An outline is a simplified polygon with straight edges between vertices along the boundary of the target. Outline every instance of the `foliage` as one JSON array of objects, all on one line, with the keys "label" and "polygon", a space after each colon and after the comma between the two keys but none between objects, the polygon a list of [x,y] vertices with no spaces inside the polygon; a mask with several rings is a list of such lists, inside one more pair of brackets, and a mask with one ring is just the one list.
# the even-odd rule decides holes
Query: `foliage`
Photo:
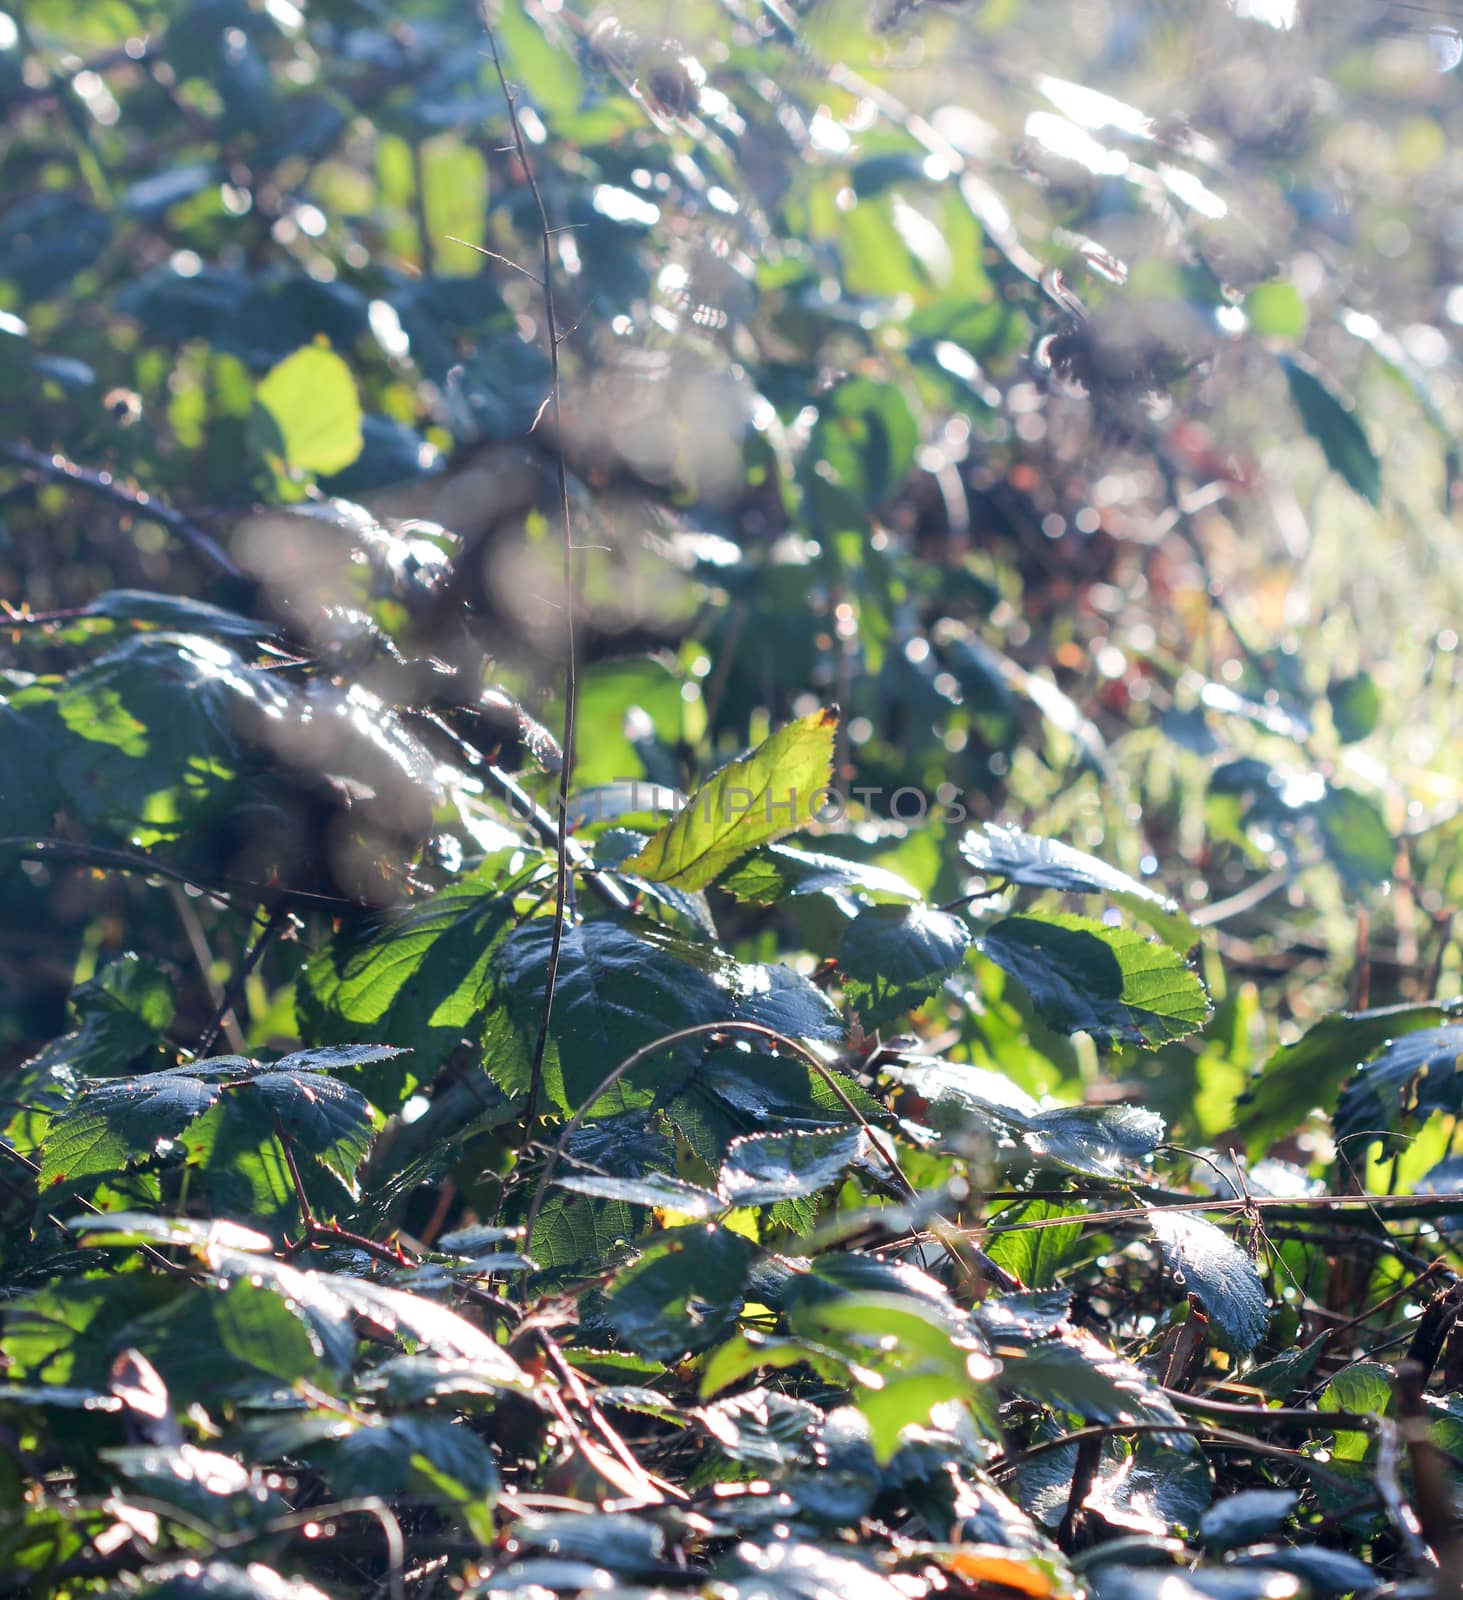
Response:
[{"label": "foliage", "polygon": [[590,13],[569,4],[327,0],[38,0],[0,16],[0,643],[0,1595],[155,1597],[573,1594],[1271,1600],[1372,1590],[1420,1598],[1459,1561],[1463,1016],[1451,911],[1463,889],[1456,564],[1444,555],[1456,493],[1456,213],[1438,180],[1456,125],[1447,27],[1246,0],[1206,7],[703,1]]}]

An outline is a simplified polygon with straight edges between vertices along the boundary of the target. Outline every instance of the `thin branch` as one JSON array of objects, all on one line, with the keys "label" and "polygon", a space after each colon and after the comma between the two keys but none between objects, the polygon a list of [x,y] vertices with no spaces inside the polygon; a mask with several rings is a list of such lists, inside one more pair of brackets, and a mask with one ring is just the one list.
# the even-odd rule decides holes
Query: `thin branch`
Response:
[{"label": "thin branch", "polygon": [[542,251],[542,290],[545,320],[545,337],[551,377],[550,399],[563,541],[562,556],[566,652],[562,760],[559,776],[559,812],[556,829],[556,892],[542,1012],[531,1061],[521,1154],[529,1148],[540,1093],[571,884],[567,821],[575,747],[578,692],[576,657],[572,517],[567,465],[563,445],[558,317],[553,284],[553,232],[521,127],[515,97],[509,88],[493,25],[490,0],[479,0],[479,13],[500,87],[504,95],[516,153],[539,217]]},{"label": "thin branch", "polygon": [[45,454],[20,443],[0,443],[0,456],[25,469],[60,483],[73,485],[141,517],[157,522],[231,579],[243,582],[245,575],[215,540],[187,516],[162,503],[145,491],[129,488],[116,480],[109,471],[89,469],[58,452]]},{"label": "thin branch", "polygon": [[196,909],[188,897],[186,889],[175,881],[168,883],[168,892],[218,1023],[209,1027],[210,1044],[222,1028],[226,1032],[230,1048],[237,1053],[243,1053],[244,1041],[237,1019],[232,1015],[227,989],[213,977],[214,958]]},{"label": "thin branch", "polygon": [[[239,1034],[237,1010],[245,986],[267,947],[290,919],[291,913],[281,901],[272,908],[259,935],[240,963],[218,1001],[215,1013],[198,1041],[195,1052],[197,1058],[205,1058],[216,1042],[221,1031],[231,1022],[233,1035]],[[242,1053],[243,1041],[241,1035],[235,1049]]]},{"label": "thin branch", "polygon": [[224,877],[212,882],[140,852],[133,852],[79,841],[22,835],[0,837],[0,852],[13,852],[19,860],[58,861],[84,867],[153,877],[183,885],[226,899],[248,894],[257,903],[265,903],[277,897],[288,903],[320,909],[343,910],[357,909],[356,903],[342,897],[301,890],[283,889],[255,882]]}]

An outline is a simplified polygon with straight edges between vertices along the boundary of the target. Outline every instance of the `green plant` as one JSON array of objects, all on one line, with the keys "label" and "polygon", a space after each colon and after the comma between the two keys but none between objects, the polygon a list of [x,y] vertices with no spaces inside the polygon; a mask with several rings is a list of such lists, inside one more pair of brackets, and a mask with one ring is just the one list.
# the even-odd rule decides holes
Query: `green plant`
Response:
[{"label": "green plant", "polygon": [[[0,669],[0,1084],[0,1594],[635,1593],[1265,1597],[1418,1588],[1457,1557],[1457,1165],[1463,1026],[1448,910],[1459,894],[1458,752],[1448,741],[1456,577],[1428,543],[1453,474],[1448,382],[1425,361],[1426,295],[1392,284],[1411,347],[1336,280],[1301,294],[1330,128],[1303,105],[1255,146],[1285,179],[1297,235],[1289,277],[1255,231],[1268,183],[1225,101],[1197,93],[1188,131],[1092,90],[1022,8],[698,5],[591,19],[561,6],[412,4],[386,22],[357,1],[38,4],[0,20],[0,172],[20,198],[0,223],[0,443],[6,655]],[[1333,609],[1298,651],[1265,605],[1263,527],[1302,499],[1328,522],[1309,570]],[[1347,612],[1346,535],[1415,550],[1405,637],[1388,608]],[[1331,18],[1315,34],[1332,74],[1440,129],[1437,96],[1357,65],[1358,35]],[[940,65],[942,51],[1021,109],[1011,164]],[[1213,51],[1258,60],[1254,17],[1226,16]],[[1241,459],[1278,436],[1292,455],[1276,483]],[[1162,7],[1130,8],[1160,49]]]}]

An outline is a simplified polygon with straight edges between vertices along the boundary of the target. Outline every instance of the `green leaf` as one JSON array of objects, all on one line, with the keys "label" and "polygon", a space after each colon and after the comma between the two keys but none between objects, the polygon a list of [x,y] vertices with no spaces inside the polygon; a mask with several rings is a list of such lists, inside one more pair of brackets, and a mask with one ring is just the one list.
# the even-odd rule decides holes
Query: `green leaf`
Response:
[{"label": "green leaf", "polygon": [[260,382],[256,391],[256,405],[273,426],[260,431],[289,467],[300,471],[325,474],[338,473],[357,459],[363,446],[361,406],[352,370],[335,351],[314,344],[299,349],[274,366]]},{"label": "green leaf", "polygon": [[1253,331],[1260,336],[1294,341],[1303,337],[1308,324],[1308,312],[1306,304],[1293,284],[1286,281],[1259,284],[1244,298],[1243,309]]},{"label": "green leaf", "polygon": [[838,856],[808,852],[786,844],[772,844],[756,852],[718,881],[718,886],[742,900],[757,904],[772,904],[784,897],[820,894],[840,896],[862,893],[899,900],[916,901],[922,898],[918,890],[902,876],[874,865]]},{"label": "green leaf", "polygon": [[1328,856],[1349,885],[1356,887],[1383,883],[1391,877],[1396,865],[1397,845],[1375,804],[1354,791],[1328,785],[1325,794],[1312,810]]},{"label": "green leaf", "polygon": [[810,442],[810,455],[832,482],[865,511],[873,511],[897,490],[912,469],[919,442],[919,428],[902,387],[856,376],[841,383],[823,405]]},{"label": "green leaf", "polygon": [[1346,1551],[1317,1545],[1260,1545],[1241,1552],[1234,1557],[1233,1566],[1241,1569],[1260,1568],[1288,1574],[1300,1579],[1316,1595],[1335,1595],[1367,1593],[1381,1587],[1381,1576],[1376,1570]]},{"label": "green leaf", "polygon": [[172,1069],[141,1077],[94,1085],[71,1107],[52,1123],[44,1145],[39,1181],[43,1188],[122,1169],[153,1154],[160,1140],[174,1138],[218,1101],[220,1086],[192,1075],[188,1069]]},{"label": "green leaf", "polygon": [[639,1179],[591,1174],[577,1174],[555,1179],[558,1187],[580,1194],[676,1212],[689,1218],[704,1218],[726,1209],[729,1202],[713,1192],[654,1171]]},{"label": "green leaf", "polygon": [[1328,686],[1327,697],[1338,738],[1344,743],[1353,743],[1367,738],[1378,727],[1382,706],[1381,695],[1375,681],[1368,673],[1362,672],[1334,681]]},{"label": "green leaf", "polygon": [[575,112],[580,104],[583,88],[574,51],[561,41],[551,42],[529,9],[511,5],[501,8],[494,21],[511,79],[546,116],[551,125]]},{"label": "green leaf", "polygon": [[898,1293],[850,1293],[831,1298],[801,1298],[789,1314],[789,1326],[798,1337],[840,1354],[856,1366],[860,1375],[854,1403],[870,1424],[871,1440],[878,1461],[887,1462],[898,1448],[904,1428],[928,1424],[932,1407],[952,1399],[964,1402],[977,1426],[988,1432],[995,1422],[988,1384],[995,1370],[978,1335],[953,1321],[947,1309],[925,1299]]},{"label": "green leaf", "polygon": [[1191,1033],[1207,1020],[1211,1008],[1202,983],[1173,948],[1149,942],[1136,932],[1073,916],[1010,916],[987,928],[980,942],[985,955],[1024,986],[1043,1021],[1065,1032],[1087,1031],[1101,1041],[1133,1043],[1153,1047]]},{"label": "green leaf", "polygon": [[1261,1281],[1252,1259],[1217,1226],[1188,1212],[1155,1207],[1149,1210],[1149,1224],[1160,1245],[1165,1262],[1176,1283],[1198,1299],[1211,1322],[1237,1351],[1247,1355],[1261,1341],[1269,1324],[1269,1310]]},{"label": "green leaf", "polygon": [[[370,1091],[392,1107],[419,1076],[429,1078],[465,1036],[480,1037],[489,1012],[497,1003],[491,966],[494,950],[515,924],[513,896],[535,869],[507,877],[499,864],[490,862],[398,914],[346,929],[311,958],[305,967],[296,1002],[302,1029],[320,1042],[383,1038],[411,1050],[410,1073],[391,1097],[371,1078]],[[488,1062],[501,1082],[516,1083],[522,1070],[504,1041]]]},{"label": "green leaf", "polygon": [[[584,1107],[612,1067],[631,1053],[680,1028],[729,1018],[736,965],[719,951],[646,924],[634,930],[605,920],[568,929],[563,936],[554,998],[552,1032],[558,1062],[545,1081],[556,1103],[568,1111]],[[525,1039],[534,1036],[541,1014],[551,926],[546,917],[527,924],[504,941],[496,962],[509,1010]],[[697,1055],[697,1040],[653,1056],[606,1096],[606,1108],[643,1104],[654,1086]]]},{"label": "green leaf", "polygon": [[831,779],[835,717],[825,709],[790,724],[770,736],[755,752],[724,767],[693,795],[680,814],[656,832],[644,848],[625,865],[628,872],[688,890],[704,888],[744,854],[808,823]]},{"label": "green leaf", "polygon": [[262,1097],[291,1141],[315,1156],[348,1187],[353,1187],[356,1172],[368,1152],[379,1122],[372,1106],[358,1090],[321,1073],[275,1070],[256,1072],[246,1081],[250,1090]]},{"label": "green leaf", "polygon": [[840,1180],[848,1167],[868,1153],[866,1137],[861,1128],[823,1132],[795,1132],[753,1135],[732,1142],[721,1170],[720,1189],[730,1202],[740,1206],[772,1205],[785,1200],[813,1197]]},{"label": "green leaf", "polygon": [[1247,1489],[1228,1495],[1214,1503],[1201,1519],[1200,1530],[1205,1544],[1210,1550],[1223,1551],[1238,1548],[1282,1527],[1296,1507],[1299,1497],[1296,1491],[1285,1489]]},{"label": "green leaf", "polygon": [[134,636],[51,687],[37,684],[14,700],[38,732],[30,741],[50,767],[69,813],[81,826],[120,837],[132,846],[185,836],[218,807],[247,761],[240,729],[287,718],[293,709],[289,693],[268,674],[253,670],[223,644],[200,636],[153,633]]},{"label": "green leaf", "polygon": [[[810,1130],[848,1123],[850,1114],[823,1078],[803,1061],[791,1055],[734,1047],[709,1051],[666,1107],[666,1114],[704,1162],[717,1169],[732,1142],[740,1135],[797,1128]],[[863,1091],[853,1080],[839,1077],[842,1090],[868,1119],[886,1120],[883,1107]]]},{"label": "green leaf", "polygon": [[432,1418],[400,1416],[376,1420],[310,1452],[311,1458],[323,1468],[337,1496],[392,1496],[417,1493],[455,1508],[470,1501],[491,1505],[496,1496],[498,1476],[493,1456],[486,1445],[465,1425]]},{"label": "green leaf", "polygon": [[1071,1412],[1091,1422],[1117,1423],[1137,1421],[1179,1424],[1180,1419],[1171,1402],[1141,1369],[1117,1355],[1086,1332],[1071,1329],[1022,1349],[996,1349],[1003,1366],[998,1380],[1002,1389],[1061,1411]]},{"label": "green leaf", "polygon": [[712,1346],[731,1330],[741,1305],[741,1293],[753,1249],[743,1236],[710,1226],[695,1226],[665,1232],[634,1264],[616,1278],[606,1296],[606,1317],[619,1338],[633,1351],[668,1362]]},{"label": "green leaf", "polygon": [[[995,1220],[1001,1230],[987,1240],[987,1254],[998,1264],[1016,1275],[1027,1288],[1038,1289],[1051,1286],[1075,1256],[1081,1238],[1083,1209],[1052,1201],[1031,1201],[1002,1213]],[[1070,1216],[1075,1219],[1069,1224],[1036,1228],[1020,1225]]]},{"label": "green leaf", "polygon": [[1237,1130],[1252,1151],[1261,1150],[1298,1128],[1312,1109],[1330,1110],[1341,1085],[1353,1070],[1398,1039],[1419,1029],[1435,1029],[1458,1015],[1452,1006],[1404,1005],[1359,1012],[1340,1012],[1324,1018],[1294,1044],[1283,1046],[1269,1059],[1237,1103]]},{"label": "green leaf", "polygon": [[[1381,1418],[1389,1412],[1393,1395],[1392,1374],[1387,1367],[1377,1362],[1359,1361],[1335,1374],[1320,1394],[1317,1404],[1319,1412],[1345,1412],[1371,1418]],[[1337,1431],[1332,1451],[1333,1458],[1343,1461],[1362,1461],[1370,1446],[1370,1433],[1349,1428]]]},{"label": "green leaf", "polygon": [[918,1005],[938,988],[943,979],[961,965],[973,938],[968,925],[960,916],[923,906],[881,905],[863,909],[846,929],[837,957],[848,1001],[857,1007],[863,1027],[870,1030]]},{"label": "green leaf", "polygon": [[1353,490],[1374,505],[1379,505],[1381,492],[1381,466],[1350,403],[1319,368],[1302,356],[1280,357],[1289,385],[1292,399],[1308,432],[1319,442],[1329,466],[1343,478]]},{"label": "green leaf", "polygon": [[1073,894],[1102,894],[1151,926],[1166,943],[1183,952],[1194,947],[1199,933],[1174,901],[1148,885],[1061,841],[1032,835],[1010,826],[986,822],[983,832],[969,831],[961,841],[960,850],[969,865],[982,874],[1022,886],[1050,889]]},{"label": "green leaf", "polygon": [[136,622],[181,633],[193,633],[221,639],[236,639],[253,642],[269,638],[278,631],[271,624],[230,611],[200,599],[128,589],[116,589],[100,594],[84,608],[85,614],[120,622]]},{"label": "green leaf", "polygon": [[175,1000],[172,983],[165,971],[152,959],[128,953],[107,964],[73,991],[70,1000],[79,1021],[78,1029],[48,1044],[27,1066],[39,1067],[64,1066],[87,1077],[124,1074],[135,1067],[140,1057],[157,1043],[174,1018]]}]

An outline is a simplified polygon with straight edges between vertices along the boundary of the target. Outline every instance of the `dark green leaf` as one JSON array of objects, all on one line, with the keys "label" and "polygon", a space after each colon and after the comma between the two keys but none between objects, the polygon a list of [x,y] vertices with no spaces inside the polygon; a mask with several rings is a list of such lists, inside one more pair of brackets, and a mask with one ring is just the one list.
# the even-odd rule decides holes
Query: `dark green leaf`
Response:
[{"label": "dark green leaf", "polygon": [[[1437,1110],[1456,1115],[1463,1107],[1463,1021],[1440,1026],[1423,1028],[1389,1041],[1359,1067],[1354,1078],[1345,1085],[1335,1114],[1335,1130],[1339,1140],[1419,1125]],[[1360,1149],[1351,1149],[1348,1159],[1359,1163],[1363,1157]]]},{"label": "dark green leaf", "polygon": [[864,1027],[871,1029],[918,1005],[934,991],[945,977],[961,965],[972,940],[969,927],[959,916],[925,907],[892,905],[867,907],[849,924],[837,956],[849,1001],[857,1007]]},{"label": "dark green leaf", "polygon": [[608,1290],[606,1312],[609,1324],[631,1350],[668,1362],[709,1347],[730,1331],[740,1307],[742,1289],[753,1248],[743,1236],[710,1226],[695,1226],[670,1231],[662,1236],[629,1268],[618,1277]]},{"label": "dark green leaf", "polygon": [[1455,1015],[1451,1007],[1403,1005],[1358,1012],[1340,1012],[1321,1020],[1296,1043],[1281,1048],[1268,1061],[1238,1103],[1238,1129],[1254,1151],[1267,1147],[1277,1138],[1296,1129],[1313,1108],[1329,1109],[1343,1081],[1363,1062],[1383,1051],[1392,1041],[1421,1029],[1435,1030]]},{"label": "dark green leaf", "polygon": [[1382,708],[1381,695],[1374,679],[1368,673],[1362,672],[1333,682],[1328,686],[1327,695],[1336,732],[1343,743],[1352,743],[1366,738],[1375,730],[1379,722]]},{"label": "dark green leaf", "polygon": [[838,856],[808,852],[786,844],[771,844],[753,854],[718,881],[718,886],[743,900],[759,904],[773,904],[785,895],[798,896],[822,893],[841,897],[865,893],[871,896],[913,901],[921,899],[918,890],[898,874],[873,865]]},{"label": "dark green leaf", "polygon": [[720,1189],[727,1199],[736,1205],[757,1206],[813,1196],[840,1180],[848,1167],[867,1153],[866,1138],[861,1128],[824,1132],[800,1132],[754,1135],[733,1141],[721,1170]]},{"label": "dark green leaf", "polygon": [[1093,856],[1057,840],[1038,837],[1009,826],[987,823],[983,832],[969,831],[959,845],[967,862],[981,874],[1023,886],[1045,888],[1073,894],[1102,894],[1154,928],[1162,939],[1180,950],[1189,950],[1197,941],[1197,931],[1172,899]]},{"label": "dark green leaf", "polygon": [[1280,357],[1295,405],[1308,432],[1320,445],[1329,464],[1357,493],[1376,506],[1381,500],[1381,466],[1352,407],[1320,369],[1301,356]]},{"label": "dark green leaf", "polygon": [[39,1183],[49,1186],[122,1169],[153,1154],[160,1140],[174,1138],[218,1101],[221,1089],[182,1068],[93,1086],[75,1104],[53,1122],[45,1142]]},{"label": "dark green leaf", "polygon": [[1206,1546],[1212,1550],[1223,1551],[1238,1548],[1280,1528],[1295,1509],[1299,1496],[1293,1489],[1247,1489],[1227,1496],[1215,1502],[1202,1518],[1200,1530]]},{"label": "dark green leaf", "polygon": [[986,930],[980,943],[985,954],[1024,985],[1043,1020],[1064,1032],[1088,1031],[1101,1041],[1134,1043],[1153,1047],[1192,1032],[1207,1020],[1211,1008],[1202,984],[1174,949],[1147,941],[1136,933],[1074,916],[1006,917]]},{"label": "dark green leaf", "polygon": [[1150,1225],[1177,1284],[1196,1297],[1211,1320],[1235,1349],[1247,1355],[1259,1342],[1268,1327],[1269,1313],[1264,1290],[1252,1259],[1216,1225],[1185,1211],[1151,1208],[1149,1214]]}]

